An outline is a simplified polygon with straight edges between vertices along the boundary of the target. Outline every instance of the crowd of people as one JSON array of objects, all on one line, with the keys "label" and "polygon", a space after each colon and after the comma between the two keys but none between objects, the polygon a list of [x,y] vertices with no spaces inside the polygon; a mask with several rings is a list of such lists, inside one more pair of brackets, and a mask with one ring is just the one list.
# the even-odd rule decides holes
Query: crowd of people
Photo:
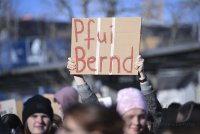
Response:
[{"label": "crowd of people", "polygon": [[[138,72],[141,90],[132,87],[128,87],[120,90],[117,95],[116,103],[109,107],[106,107],[99,103],[97,96],[89,86],[82,75],[73,75],[74,79],[77,85],[77,89],[70,87],[66,87],[62,89],[55,94],[55,101],[57,102],[62,113],[62,117],[54,114],[50,100],[40,95],[35,95],[27,100],[24,104],[22,115],[22,121],[16,114],[7,114],[2,116],[0,120],[0,134],[199,134],[200,130],[200,104],[193,102],[189,102],[183,105],[176,103],[171,104],[168,108],[162,108],[156,96],[155,90],[153,88],[144,72],[144,59],[139,55],[135,63],[135,68]],[[75,62],[70,58],[68,58],[67,67],[70,72],[76,68]],[[81,98],[81,104],[79,100],[79,95]]]}]

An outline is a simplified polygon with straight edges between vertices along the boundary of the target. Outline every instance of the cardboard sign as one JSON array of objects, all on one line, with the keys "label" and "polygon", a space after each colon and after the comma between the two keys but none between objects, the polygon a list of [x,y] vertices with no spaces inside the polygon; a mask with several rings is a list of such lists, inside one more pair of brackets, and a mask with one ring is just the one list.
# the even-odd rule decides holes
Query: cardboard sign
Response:
[{"label": "cardboard sign", "polygon": [[135,59],[139,54],[140,35],[141,25],[141,18],[136,17],[134,18],[82,18],[84,19],[73,18],[72,21],[71,56],[74,61],[75,61],[76,65],[76,70],[73,71],[72,74],[85,74],[106,75],[108,74],[113,75],[136,75],[137,71],[134,69],[134,65]]},{"label": "cardboard sign", "polygon": [[22,111],[23,105],[21,101],[17,101],[13,99],[10,100],[0,101],[0,115],[3,116],[3,115],[11,113],[14,114],[18,115],[19,118],[22,119]]},{"label": "cardboard sign", "polygon": [[51,101],[51,105],[53,109],[54,114],[56,114],[60,116],[61,117],[63,117],[62,111],[60,110],[57,102],[55,102],[55,99],[54,94],[43,94],[43,96],[47,98]]}]

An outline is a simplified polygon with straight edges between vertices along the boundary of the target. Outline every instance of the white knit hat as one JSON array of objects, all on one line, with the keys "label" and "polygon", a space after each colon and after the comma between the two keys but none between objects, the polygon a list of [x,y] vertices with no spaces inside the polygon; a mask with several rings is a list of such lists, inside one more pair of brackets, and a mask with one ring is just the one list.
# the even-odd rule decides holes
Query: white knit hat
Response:
[{"label": "white knit hat", "polygon": [[138,89],[130,87],[130,88],[121,89],[118,93],[117,98],[117,111],[122,115],[128,111],[135,108],[145,110],[143,111],[147,112],[147,109],[145,100],[143,95]]}]

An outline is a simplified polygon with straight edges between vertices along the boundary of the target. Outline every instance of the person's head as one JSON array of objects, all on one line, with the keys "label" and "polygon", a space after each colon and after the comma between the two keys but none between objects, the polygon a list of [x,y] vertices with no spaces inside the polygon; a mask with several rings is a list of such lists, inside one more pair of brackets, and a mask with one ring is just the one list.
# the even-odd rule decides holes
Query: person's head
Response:
[{"label": "person's head", "polygon": [[10,128],[13,133],[22,133],[23,131],[23,127],[22,123],[20,119],[17,115],[13,114],[7,114],[3,115],[1,120],[3,124],[5,124]]},{"label": "person's head", "polygon": [[168,107],[168,108],[163,109],[162,114],[161,126],[162,125],[174,123],[176,122],[176,118],[177,116],[178,110],[181,106],[181,104],[175,103],[171,103]]},{"label": "person's head", "polygon": [[126,89],[122,89],[118,92],[117,99],[117,110],[123,118],[125,120],[126,124],[125,129],[125,133],[130,134],[138,134],[146,130],[146,129],[147,109],[146,104],[144,97],[141,92],[137,89],[133,88],[124,88]]},{"label": "person's head", "polygon": [[[200,109],[200,104],[196,103],[191,101],[192,102],[188,102],[183,105],[179,108],[176,120],[177,125],[178,124],[184,124],[183,129],[187,129],[188,131],[188,133],[195,134],[199,134],[200,130],[200,115],[199,117]],[[184,134],[185,134],[186,131],[181,132]]]},{"label": "person's head", "polygon": [[188,102],[181,106],[178,110],[178,112],[176,120],[177,123],[193,123],[200,124],[200,119],[199,115],[200,111],[200,104],[196,103],[191,101],[192,102]]},{"label": "person's head", "polygon": [[24,104],[24,108],[22,114],[22,119],[23,121],[25,134],[36,134],[34,133],[41,134],[48,134],[49,131],[51,131],[51,128],[53,120],[53,109],[52,109],[50,101],[46,98],[40,95],[36,95],[26,101]]},{"label": "person's head", "polygon": [[11,130],[8,125],[4,124],[0,122],[0,134],[12,134],[11,131]]},{"label": "person's head", "polygon": [[64,115],[63,126],[68,133],[69,134],[115,134],[123,134],[124,122],[120,115],[118,113],[114,108],[107,108],[101,105],[87,105],[77,104],[69,109]]},{"label": "person's head", "polygon": [[176,119],[178,111],[178,110],[181,106],[181,104],[177,103],[172,103],[167,107],[169,108],[164,108],[162,111],[162,115],[160,125],[159,123],[159,127],[157,131],[158,134],[173,134],[173,132],[174,132],[180,128],[176,127]]},{"label": "person's head", "polygon": [[78,93],[74,88],[70,87],[64,87],[55,94],[55,98],[57,102],[60,106],[61,111],[64,112],[72,105],[76,104],[77,102],[78,104]]}]

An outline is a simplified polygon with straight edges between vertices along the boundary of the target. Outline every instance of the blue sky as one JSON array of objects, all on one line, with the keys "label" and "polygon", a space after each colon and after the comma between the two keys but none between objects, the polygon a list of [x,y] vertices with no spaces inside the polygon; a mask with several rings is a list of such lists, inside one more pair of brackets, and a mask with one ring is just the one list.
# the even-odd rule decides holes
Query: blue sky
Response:
[{"label": "blue sky", "polygon": [[[67,21],[67,17],[64,15],[58,12],[55,7],[55,3],[53,3],[57,0],[10,0],[12,3],[13,10],[15,10],[14,12],[19,16],[29,16],[29,15],[33,16],[34,19],[44,18],[48,20],[56,20]],[[102,7],[99,7],[100,3],[99,5],[98,0],[92,0],[89,5],[90,13],[89,11],[89,16],[96,17],[104,17],[104,14],[102,10]],[[70,4],[71,5],[72,5],[73,10],[75,13],[75,17],[83,17],[83,14],[80,7],[81,7],[82,1],[83,0],[69,0]],[[121,2],[120,6],[128,7],[132,5],[130,4],[135,4],[132,2],[134,2],[133,0],[129,0],[123,1],[125,0],[120,0]],[[130,13],[128,14],[125,13],[124,16],[130,16]],[[97,10],[99,11],[101,12],[97,12]]]},{"label": "blue sky", "polygon": [[[55,6],[55,1],[57,0],[10,0],[12,3],[13,10],[15,10],[18,17],[19,16],[29,16],[29,15],[33,16],[33,18],[37,19],[44,18],[47,20],[54,20],[63,21],[67,21],[67,15],[59,12],[57,8]],[[72,5],[73,10],[76,11],[76,17],[82,17],[82,11],[80,11],[81,1],[83,0],[69,0],[70,3],[68,4]]]},{"label": "blue sky", "polygon": [[[34,19],[38,19],[42,18],[46,20],[48,20],[55,21],[53,20],[60,21],[68,21],[68,16],[69,15],[60,13],[55,7],[55,1],[57,0],[10,0],[12,4],[12,5],[13,12],[15,12],[17,16],[30,16],[30,14],[33,18]],[[104,14],[102,10],[103,8],[99,6],[98,0],[91,0],[91,2],[89,5],[89,10],[90,8],[89,15],[91,17],[104,17]],[[83,13],[80,7],[81,7],[81,4],[82,0],[68,0],[70,5],[72,6],[75,17],[83,17]],[[141,1],[127,0],[118,0],[121,2],[118,7],[119,8],[123,6],[124,7],[131,7],[135,2],[139,3]],[[169,10],[164,9],[164,22],[168,24],[170,20],[169,11]],[[122,17],[131,16],[138,16],[138,14],[133,12],[129,12],[128,14],[127,12],[119,15]],[[175,8],[177,4],[175,3],[180,2],[182,1],[180,0],[164,0],[165,4],[167,2],[173,2],[175,6],[174,6]],[[191,22],[191,19],[188,19],[192,16],[191,14],[187,20],[185,21],[190,20]],[[179,12],[181,11],[177,11],[177,13]],[[183,15],[184,17],[184,12]]]},{"label": "blue sky", "polygon": [[56,11],[54,7],[53,5],[52,7],[53,1],[51,0],[11,0],[12,2],[12,6],[14,10],[16,10],[17,17],[18,16],[28,16],[30,15],[37,19],[37,18],[41,18],[45,17],[45,18],[50,16],[54,16],[54,14]]}]

